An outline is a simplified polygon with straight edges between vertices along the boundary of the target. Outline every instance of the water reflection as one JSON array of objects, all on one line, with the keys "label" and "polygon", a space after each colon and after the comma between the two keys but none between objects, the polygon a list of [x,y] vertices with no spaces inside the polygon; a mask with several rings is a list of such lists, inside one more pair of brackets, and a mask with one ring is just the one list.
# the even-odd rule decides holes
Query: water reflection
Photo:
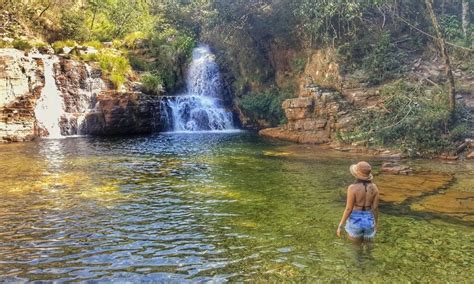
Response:
[{"label": "water reflection", "polygon": [[[325,156],[319,153],[316,159],[310,159],[306,148],[278,149],[278,144],[244,133],[221,135],[203,133],[194,135],[161,135],[150,137],[118,138],[84,138],[41,141],[37,143],[0,147],[0,188],[0,280],[21,281],[27,280],[96,281],[168,281],[172,282],[195,281],[364,281],[368,280],[396,282],[419,281],[462,281],[472,274],[473,254],[464,240],[473,236],[472,227],[442,221],[434,222],[402,214],[381,216],[381,229],[374,247],[355,251],[349,243],[334,237],[334,230],[344,204],[340,191],[351,179],[346,167],[353,162],[351,157]],[[290,153],[283,156],[268,153]]]},{"label": "water reflection", "polygon": [[62,171],[62,167],[65,157],[64,149],[63,148],[65,143],[58,139],[44,139],[39,145],[39,154],[43,160],[47,162],[48,166],[44,169],[46,174],[50,174],[54,173],[57,174]]}]

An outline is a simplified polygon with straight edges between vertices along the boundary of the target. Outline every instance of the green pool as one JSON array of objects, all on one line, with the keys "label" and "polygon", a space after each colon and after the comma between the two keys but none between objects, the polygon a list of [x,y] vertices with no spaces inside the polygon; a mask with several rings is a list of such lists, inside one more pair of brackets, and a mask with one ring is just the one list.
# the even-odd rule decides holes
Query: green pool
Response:
[{"label": "green pool", "polygon": [[[0,145],[0,281],[51,280],[66,281],[111,280],[191,282],[200,281],[309,281],[444,282],[469,282],[474,272],[473,242],[474,232],[472,224],[425,213],[416,213],[391,205],[382,204],[380,231],[372,248],[361,250],[334,236],[344,205],[344,189],[352,180],[347,167],[362,157],[262,139],[254,134],[241,132],[224,134],[163,134],[145,137],[115,138],[75,138],[6,145]],[[419,161],[419,167],[438,167],[437,162]],[[381,161],[366,158],[377,166]]]}]

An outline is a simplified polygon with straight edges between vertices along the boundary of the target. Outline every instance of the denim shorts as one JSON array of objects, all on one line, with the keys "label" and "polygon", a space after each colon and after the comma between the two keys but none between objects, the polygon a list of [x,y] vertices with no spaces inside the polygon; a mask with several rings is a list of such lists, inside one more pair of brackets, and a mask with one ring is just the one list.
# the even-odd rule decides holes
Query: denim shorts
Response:
[{"label": "denim shorts", "polygon": [[348,219],[346,223],[345,230],[351,237],[355,238],[359,238],[370,239],[375,237],[375,226],[374,217],[372,211],[352,211],[352,212]]}]

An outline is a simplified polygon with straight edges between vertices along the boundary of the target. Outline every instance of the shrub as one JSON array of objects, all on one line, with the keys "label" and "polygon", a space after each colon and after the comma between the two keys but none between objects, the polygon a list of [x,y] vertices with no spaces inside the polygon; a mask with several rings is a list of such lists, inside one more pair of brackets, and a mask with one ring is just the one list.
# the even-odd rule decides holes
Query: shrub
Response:
[{"label": "shrub", "polygon": [[27,50],[32,48],[31,44],[28,41],[19,39],[15,39],[12,43],[12,46],[17,49],[22,50]]},{"label": "shrub", "polygon": [[142,75],[141,81],[143,85],[143,89],[145,93],[149,93],[157,95],[161,93],[163,90],[163,82],[161,78],[158,74],[148,73],[144,73],[146,74]]},{"label": "shrub", "polygon": [[73,39],[79,41],[85,40],[88,36],[89,32],[86,26],[86,16],[82,13],[78,13],[72,10],[68,11],[66,9],[61,16],[61,29],[58,35],[59,39]]},{"label": "shrub", "polygon": [[96,41],[89,41],[82,44],[84,46],[92,47],[98,50],[102,49],[104,46],[100,41],[94,40]]},{"label": "shrub", "polygon": [[132,67],[134,70],[143,71],[148,71],[154,68],[153,67],[153,66],[145,60],[141,58],[136,56],[130,55],[129,58],[130,63]]},{"label": "shrub", "polygon": [[103,48],[105,49],[100,50],[97,54],[93,54],[83,57],[83,59],[88,60],[97,61],[105,75],[109,78],[116,88],[120,88],[124,83],[126,79],[126,76],[131,69],[128,59],[116,51],[114,50]]},{"label": "shrub", "polygon": [[298,58],[294,58],[291,62],[291,67],[293,71],[297,73],[301,73],[303,72],[306,65],[306,59],[302,57],[296,57]]},{"label": "shrub", "polygon": [[398,81],[390,85],[385,86],[381,91],[383,102],[382,110],[365,110],[359,113],[356,119],[358,125],[346,142],[362,142],[368,145],[378,145],[383,146],[400,145],[400,149],[411,155],[422,153],[426,155],[432,155],[445,151],[465,134],[468,121],[468,114],[460,105],[453,120],[450,115],[446,92],[439,90],[429,90],[420,85],[413,85],[402,81]]},{"label": "shrub", "polygon": [[240,106],[245,115],[247,116],[255,122],[261,119],[265,120],[273,126],[287,122],[284,112],[282,108],[282,103],[283,101],[292,97],[291,93],[287,91],[283,91],[276,89],[272,89],[261,93],[250,93],[244,96],[240,100]]},{"label": "shrub", "polygon": [[62,48],[66,47],[70,47],[72,48],[76,46],[77,46],[77,42],[76,42],[72,40],[67,40],[63,41],[57,41],[52,44],[52,46],[56,53],[58,53],[60,52]]},{"label": "shrub", "polygon": [[124,45],[129,48],[133,49],[137,48],[137,45],[139,41],[146,39],[146,35],[142,32],[141,32],[137,31],[139,32],[134,32],[130,33],[123,38]]},{"label": "shrub", "polygon": [[391,36],[387,33],[383,33],[375,47],[363,60],[362,64],[369,75],[369,83],[375,85],[383,82],[389,79],[395,78],[397,74],[401,72],[401,64],[407,55],[402,51],[397,49],[395,45],[391,41]]}]

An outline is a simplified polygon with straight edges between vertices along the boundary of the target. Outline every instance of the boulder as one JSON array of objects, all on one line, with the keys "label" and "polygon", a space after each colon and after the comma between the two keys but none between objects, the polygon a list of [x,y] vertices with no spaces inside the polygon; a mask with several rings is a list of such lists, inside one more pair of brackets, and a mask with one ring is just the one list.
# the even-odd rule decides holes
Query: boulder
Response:
[{"label": "boulder", "polygon": [[160,104],[159,100],[154,97],[137,92],[104,92],[97,96],[97,104],[95,112],[87,114],[86,119],[87,133],[94,135],[108,135],[135,134],[150,133],[156,130],[161,130],[160,119],[159,114]]},{"label": "boulder", "polygon": [[413,172],[413,169],[408,166],[404,165],[401,165],[395,162],[385,162],[382,164],[381,171],[384,173],[388,174],[407,175]]}]

